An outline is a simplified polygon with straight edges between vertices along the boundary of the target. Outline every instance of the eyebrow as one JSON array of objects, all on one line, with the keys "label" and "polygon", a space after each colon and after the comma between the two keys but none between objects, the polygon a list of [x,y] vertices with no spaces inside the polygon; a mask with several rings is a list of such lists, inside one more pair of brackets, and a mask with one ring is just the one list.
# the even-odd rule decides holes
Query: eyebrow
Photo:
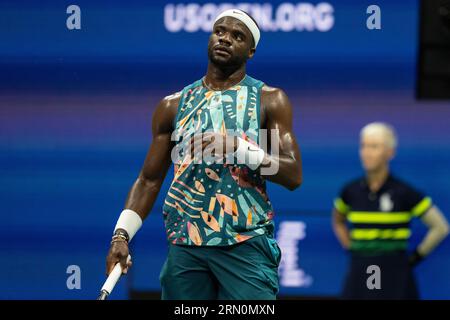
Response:
[{"label": "eyebrow", "polygon": [[[232,28],[231,32],[237,32],[241,34],[242,36],[247,37],[247,36],[244,30],[243,29],[238,27],[239,28]],[[221,23],[221,24],[216,25],[214,28],[219,28],[228,29],[226,25]]]}]

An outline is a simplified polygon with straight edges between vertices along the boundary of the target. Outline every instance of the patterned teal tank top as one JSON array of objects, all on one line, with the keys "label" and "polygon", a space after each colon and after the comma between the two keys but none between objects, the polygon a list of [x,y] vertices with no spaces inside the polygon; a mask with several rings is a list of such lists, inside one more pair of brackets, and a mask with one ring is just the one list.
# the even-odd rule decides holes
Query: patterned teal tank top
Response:
[{"label": "patterned teal tank top", "polygon": [[[273,220],[274,210],[266,192],[266,181],[259,173],[260,169],[252,170],[244,164],[194,162],[190,157],[181,157],[174,165],[174,176],[163,205],[163,215],[168,242],[175,244],[206,246],[226,246],[241,242],[258,235],[266,234],[269,238],[273,238],[274,224]],[[181,138],[195,132],[212,131],[224,133],[228,130],[233,130],[237,135],[258,146],[260,123],[260,101],[261,89],[264,83],[246,75],[239,83],[224,91],[214,91],[205,87],[200,79],[187,86],[183,89],[175,121],[175,130]],[[175,144],[182,143],[183,139],[176,139]]]}]

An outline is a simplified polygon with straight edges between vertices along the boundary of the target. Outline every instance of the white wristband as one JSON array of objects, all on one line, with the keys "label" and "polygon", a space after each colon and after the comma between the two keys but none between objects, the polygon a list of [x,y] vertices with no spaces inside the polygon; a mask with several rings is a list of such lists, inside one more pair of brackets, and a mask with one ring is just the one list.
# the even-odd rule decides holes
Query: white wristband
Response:
[{"label": "white wristband", "polygon": [[124,209],[121,213],[114,230],[114,232],[118,229],[123,229],[127,232],[129,237],[129,241],[132,241],[131,240],[142,225],[142,220],[140,216],[134,211],[130,209]]},{"label": "white wristband", "polygon": [[238,137],[238,147],[234,154],[237,158],[239,163],[243,163],[247,165],[251,170],[256,170],[262,162],[265,154],[264,150],[255,145],[252,144],[240,137]]}]

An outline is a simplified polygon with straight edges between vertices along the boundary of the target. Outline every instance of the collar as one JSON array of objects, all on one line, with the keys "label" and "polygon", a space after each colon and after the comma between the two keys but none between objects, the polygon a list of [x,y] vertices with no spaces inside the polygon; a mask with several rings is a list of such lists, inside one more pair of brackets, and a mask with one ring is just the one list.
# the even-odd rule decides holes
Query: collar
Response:
[{"label": "collar", "polygon": [[[378,194],[383,193],[388,187],[390,185],[394,178],[392,174],[389,171],[387,178],[377,192],[374,193]],[[368,193],[372,193],[368,185],[367,177],[365,176],[361,178],[360,182],[360,186]]]}]

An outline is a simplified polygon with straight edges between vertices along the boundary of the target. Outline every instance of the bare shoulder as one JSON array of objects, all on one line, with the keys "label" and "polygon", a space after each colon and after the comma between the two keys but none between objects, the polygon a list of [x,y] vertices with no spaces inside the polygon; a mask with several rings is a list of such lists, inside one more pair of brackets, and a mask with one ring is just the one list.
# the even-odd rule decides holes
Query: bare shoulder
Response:
[{"label": "bare shoulder", "polygon": [[181,97],[182,91],[179,91],[172,94],[166,96],[161,99],[156,107],[153,115],[153,119],[154,129],[157,129],[159,131],[165,131],[165,132],[173,130],[173,124]]},{"label": "bare shoulder", "polygon": [[266,84],[264,84],[262,88],[262,90],[263,94],[267,95],[267,94],[271,95],[270,94],[278,93],[282,92],[282,89],[277,87],[273,87]]},{"label": "bare shoulder", "polygon": [[178,92],[173,93],[162,98],[159,103],[158,108],[164,109],[162,110],[164,111],[174,111],[175,108],[175,113],[181,98],[182,91],[178,91]]},{"label": "bare shoulder", "polygon": [[279,111],[288,109],[292,108],[288,97],[284,90],[280,88],[274,87],[269,86],[265,84],[262,88],[261,97],[261,102],[267,112],[278,110]]}]

